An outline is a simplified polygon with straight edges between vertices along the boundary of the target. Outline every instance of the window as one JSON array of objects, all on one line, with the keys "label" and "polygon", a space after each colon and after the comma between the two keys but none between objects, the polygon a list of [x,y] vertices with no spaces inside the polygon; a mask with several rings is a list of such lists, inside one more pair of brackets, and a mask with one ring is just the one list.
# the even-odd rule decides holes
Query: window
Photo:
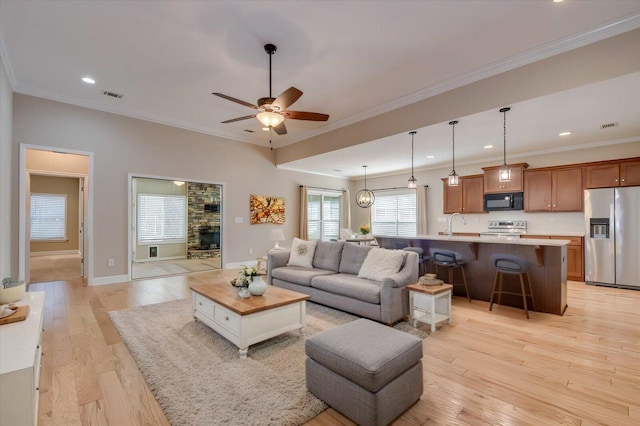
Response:
[{"label": "window", "polygon": [[30,239],[35,241],[56,240],[66,240],[66,194],[34,194],[30,196],[31,202],[31,210],[30,217],[31,221],[30,232]]},{"label": "window", "polygon": [[328,241],[332,239],[339,240],[342,196],[340,192],[323,192],[309,191],[307,195],[308,215],[308,239],[320,239],[324,241]]},{"label": "window", "polygon": [[382,235],[411,237],[416,235],[416,193],[401,193],[392,195],[380,195],[376,194],[376,198],[372,208],[372,233]]},{"label": "window", "polygon": [[149,243],[178,243],[185,242],[186,230],[186,196],[139,194],[138,197],[137,214],[138,218],[137,229],[138,243],[144,244]]}]

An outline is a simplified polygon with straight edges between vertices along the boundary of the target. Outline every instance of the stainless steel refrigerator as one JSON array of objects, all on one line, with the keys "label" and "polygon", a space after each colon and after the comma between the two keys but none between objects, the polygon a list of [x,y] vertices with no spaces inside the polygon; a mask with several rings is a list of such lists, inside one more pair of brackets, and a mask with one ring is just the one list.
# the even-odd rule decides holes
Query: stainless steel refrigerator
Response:
[{"label": "stainless steel refrigerator", "polygon": [[640,289],[640,187],[623,187],[585,190],[584,206],[585,214],[585,280],[587,284],[593,284]]}]

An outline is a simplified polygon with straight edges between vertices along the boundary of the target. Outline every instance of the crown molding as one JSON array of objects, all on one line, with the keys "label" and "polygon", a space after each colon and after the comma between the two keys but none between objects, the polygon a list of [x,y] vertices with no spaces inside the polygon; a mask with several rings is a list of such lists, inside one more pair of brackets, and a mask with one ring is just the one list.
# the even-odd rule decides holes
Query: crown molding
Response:
[{"label": "crown molding", "polygon": [[16,84],[15,74],[14,74],[4,40],[4,37],[2,28],[0,25],[0,60],[1,60],[7,75],[10,84],[13,91],[15,92]]}]

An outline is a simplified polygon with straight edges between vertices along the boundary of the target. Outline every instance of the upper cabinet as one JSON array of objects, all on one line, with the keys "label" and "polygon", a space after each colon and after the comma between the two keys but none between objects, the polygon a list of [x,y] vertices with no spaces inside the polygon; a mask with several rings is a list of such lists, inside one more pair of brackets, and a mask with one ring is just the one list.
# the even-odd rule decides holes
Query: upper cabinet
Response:
[{"label": "upper cabinet", "polygon": [[582,168],[577,167],[573,168],[566,168],[531,170],[524,171],[524,210],[527,212],[570,212],[583,210],[583,199]]},{"label": "upper cabinet", "polygon": [[640,185],[640,160],[625,161],[623,160],[591,165],[586,167],[586,189],[615,187],[622,186],[635,186]]},{"label": "upper cabinet", "polygon": [[522,192],[524,188],[523,177],[523,171],[528,167],[528,163],[520,163],[516,164],[512,164],[508,166],[511,172],[511,180],[507,182],[499,182],[499,171],[502,166],[484,167],[482,168],[484,172],[484,193],[518,192]]},{"label": "upper cabinet", "polygon": [[483,206],[483,175],[474,175],[472,176],[461,176],[459,186],[449,186],[447,178],[442,179],[443,183],[443,213],[447,214],[456,213],[484,213]]}]

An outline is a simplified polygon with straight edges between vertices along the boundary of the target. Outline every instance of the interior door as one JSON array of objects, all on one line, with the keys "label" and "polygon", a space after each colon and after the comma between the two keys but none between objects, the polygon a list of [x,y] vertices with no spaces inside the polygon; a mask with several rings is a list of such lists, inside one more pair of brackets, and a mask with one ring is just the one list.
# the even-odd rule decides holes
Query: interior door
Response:
[{"label": "interior door", "polygon": [[78,249],[80,253],[80,274],[81,278],[85,278],[85,248],[88,247],[88,243],[85,230],[86,217],[85,212],[85,206],[87,202],[86,198],[85,183],[85,178],[80,176],[79,181],[79,230]]}]

